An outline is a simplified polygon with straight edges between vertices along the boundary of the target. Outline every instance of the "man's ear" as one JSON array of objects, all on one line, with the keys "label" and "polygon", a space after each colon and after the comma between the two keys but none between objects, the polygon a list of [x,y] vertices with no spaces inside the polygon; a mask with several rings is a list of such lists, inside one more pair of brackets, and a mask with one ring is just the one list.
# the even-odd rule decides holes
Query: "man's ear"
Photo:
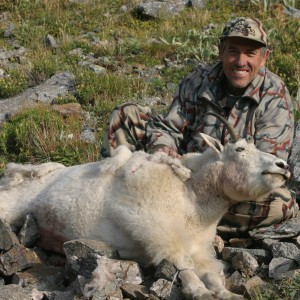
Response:
[{"label": "man's ear", "polygon": [[266,48],[263,59],[262,60],[260,67],[261,65],[261,67],[265,65],[268,58],[270,54],[270,50],[267,48]]},{"label": "man's ear", "polygon": [[206,134],[202,133],[200,133],[201,136],[209,147],[213,150],[218,154],[220,154],[224,149],[223,145],[216,139]]}]

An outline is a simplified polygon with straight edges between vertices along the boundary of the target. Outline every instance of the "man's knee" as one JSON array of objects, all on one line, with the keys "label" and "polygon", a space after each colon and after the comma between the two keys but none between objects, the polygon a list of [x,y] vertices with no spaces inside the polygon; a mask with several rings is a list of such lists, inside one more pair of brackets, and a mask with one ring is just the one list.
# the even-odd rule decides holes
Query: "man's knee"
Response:
[{"label": "man's knee", "polygon": [[268,226],[292,218],[296,217],[299,209],[296,200],[295,194],[285,188],[281,188],[274,191],[259,202],[253,202],[251,201],[242,203],[232,206],[224,216],[220,223],[219,230],[224,230],[224,232],[243,232],[257,227]]}]

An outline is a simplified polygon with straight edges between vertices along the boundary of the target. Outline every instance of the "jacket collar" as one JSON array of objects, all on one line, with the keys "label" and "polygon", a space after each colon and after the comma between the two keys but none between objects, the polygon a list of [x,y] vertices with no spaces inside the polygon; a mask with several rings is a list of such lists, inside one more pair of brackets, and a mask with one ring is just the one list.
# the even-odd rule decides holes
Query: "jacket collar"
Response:
[{"label": "jacket collar", "polygon": [[[223,66],[221,62],[212,65],[208,71],[207,76],[204,77],[201,88],[198,92],[198,98],[205,98],[210,101],[214,102],[218,96],[222,94],[223,92],[221,88],[221,83],[225,76],[223,70]],[[249,98],[258,104],[261,100],[260,94],[260,90],[266,75],[266,67],[261,67],[257,75],[248,86],[241,98]]]}]

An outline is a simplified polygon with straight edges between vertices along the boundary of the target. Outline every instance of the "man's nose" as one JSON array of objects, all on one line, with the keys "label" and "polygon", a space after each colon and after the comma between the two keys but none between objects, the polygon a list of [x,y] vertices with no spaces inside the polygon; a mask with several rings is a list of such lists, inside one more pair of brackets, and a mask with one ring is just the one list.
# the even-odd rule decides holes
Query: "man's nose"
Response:
[{"label": "man's nose", "polygon": [[241,53],[240,55],[239,53],[236,57],[236,62],[237,66],[242,67],[242,66],[246,66],[246,55],[245,55]]}]

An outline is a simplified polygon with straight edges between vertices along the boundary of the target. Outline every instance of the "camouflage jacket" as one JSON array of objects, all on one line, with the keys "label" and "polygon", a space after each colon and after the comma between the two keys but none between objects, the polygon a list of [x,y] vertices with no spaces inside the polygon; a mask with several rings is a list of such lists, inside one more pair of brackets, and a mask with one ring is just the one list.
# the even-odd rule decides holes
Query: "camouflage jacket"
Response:
[{"label": "camouflage jacket", "polygon": [[258,149],[275,155],[283,159],[287,160],[291,145],[294,131],[293,105],[288,90],[281,79],[264,67],[260,68],[258,75],[252,81],[242,96],[232,96],[226,93],[226,88],[223,87],[224,75],[221,62],[213,65],[203,67],[191,73],[181,82],[177,93],[168,112],[165,116],[159,115],[153,118],[148,124],[146,132],[148,141],[147,149],[161,145],[172,147],[182,154],[188,152],[203,152],[205,144],[199,133],[205,133],[218,139],[223,143],[227,143],[229,138],[228,133],[221,122],[213,116],[209,115],[202,116],[206,112],[213,111],[225,116],[240,137],[253,138]]}]

